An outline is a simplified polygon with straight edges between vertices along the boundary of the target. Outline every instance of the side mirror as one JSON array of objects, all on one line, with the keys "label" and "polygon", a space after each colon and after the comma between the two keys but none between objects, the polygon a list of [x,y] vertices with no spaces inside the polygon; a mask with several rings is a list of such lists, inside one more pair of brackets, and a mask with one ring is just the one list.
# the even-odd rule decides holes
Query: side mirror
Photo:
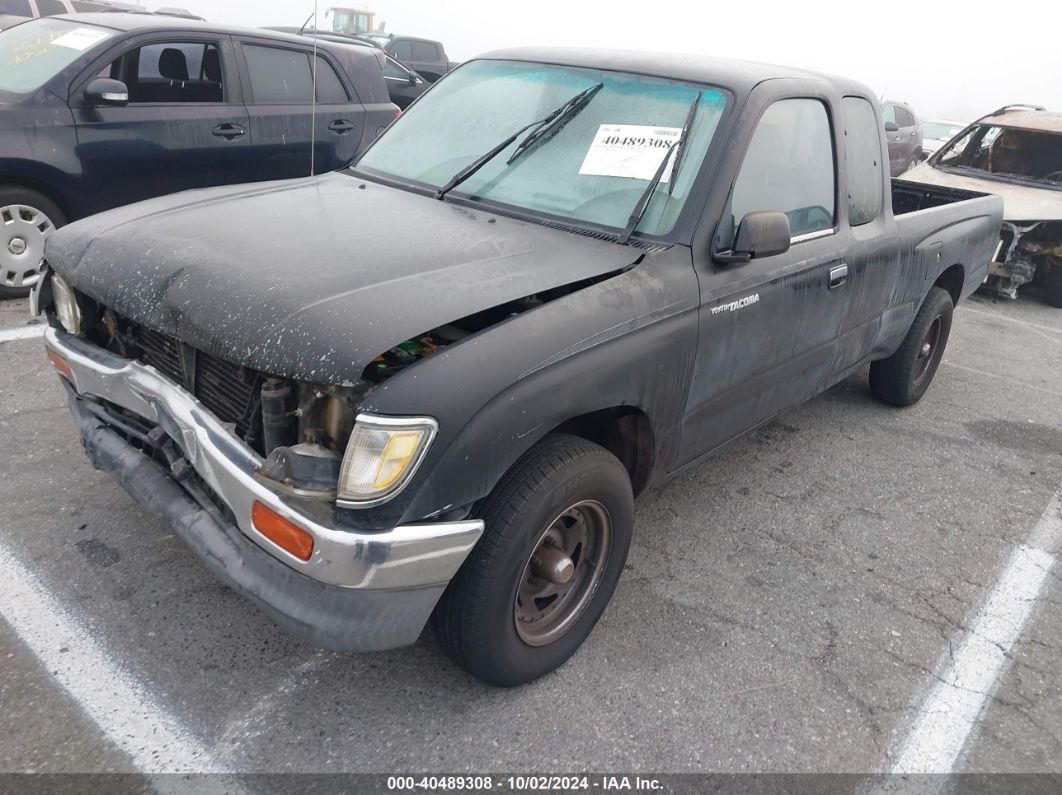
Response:
[{"label": "side mirror", "polygon": [[86,101],[93,106],[111,106],[122,107],[127,105],[129,101],[129,91],[125,83],[117,80],[106,78],[96,78],[89,83],[85,89],[84,94]]},{"label": "side mirror", "polygon": [[772,256],[784,253],[789,250],[791,243],[791,232],[788,218],[783,212],[750,212],[743,217],[739,225],[733,246],[731,251],[715,254],[715,260],[725,263],[743,263],[755,258]]},{"label": "side mirror", "polygon": [[408,79],[408,83],[410,87],[414,87],[418,85],[418,79],[415,74],[409,72]]},{"label": "side mirror", "polygon": [[884,123],[884,128],[886,132],[898,132],[900,129],[899,125],[894,122],[888,121]]}]

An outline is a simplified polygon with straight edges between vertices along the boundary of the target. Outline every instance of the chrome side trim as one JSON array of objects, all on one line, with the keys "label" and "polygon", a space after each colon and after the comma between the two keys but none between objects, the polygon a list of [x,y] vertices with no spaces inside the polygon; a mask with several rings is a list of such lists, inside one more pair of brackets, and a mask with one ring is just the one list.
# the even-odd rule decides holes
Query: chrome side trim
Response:
[{"label": "chrome side trim", "polygon": [[795,244],[825,237],[835,234],[836,232],[836,228],[829,228],[831,229],[820,230],[799,235],[791,238],[791,244]]},{"label": "chrome side trim", "polygon": [[[363,532],[338,528],[331,523],[330,510],[313,517],[289,503],[253,476],[262,462],[257,453],[230,432],[191,395],[151,367],[122,358],[52,327],[45,332],[45,345],[69,363],[74,377],[73,387],[79,395],[101,398],[120,406],[160,426],[178,446],[197,473],[231,510],[241,532],[263,549],[297,571],[323,583],[349,588],[372,589],[396,589],[448,583],[484,530],[482,520],[406,525],[378,532]],[[310,532],[316,541],[310,561],[301,561],[254,530],[250,513],[256,500]]]}]

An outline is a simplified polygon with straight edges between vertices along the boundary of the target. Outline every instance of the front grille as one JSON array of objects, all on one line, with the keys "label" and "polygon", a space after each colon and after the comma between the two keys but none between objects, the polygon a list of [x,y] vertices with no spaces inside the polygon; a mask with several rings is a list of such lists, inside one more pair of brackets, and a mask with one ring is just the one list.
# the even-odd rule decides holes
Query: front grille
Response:
[{"label": "front grille", "polygon": [[235,426],[235,433],[257,449],[261,435],[260,389],[264,376],[256,371],[234,364],[185,344],[170,336],[148,329],[137,323],[123,319],[118,322],[123,329],[126,340],[132,344],[137,359],[155,368],[172,380],[182,385],[223,422]]}]

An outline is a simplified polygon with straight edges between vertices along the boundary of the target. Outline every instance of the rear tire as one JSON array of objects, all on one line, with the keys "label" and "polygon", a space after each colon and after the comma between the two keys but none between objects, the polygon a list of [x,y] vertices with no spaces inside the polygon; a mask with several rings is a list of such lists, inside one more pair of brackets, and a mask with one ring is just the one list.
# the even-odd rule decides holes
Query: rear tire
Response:
[{"label": "rear tire", "polygon": [[1050,269],[1045,283],[1043,296],[1046,303],[1052,306],[1062,308],[1062,261],[1055,261],[1050,264]]},{"label": "rear tire", "polygon": [[551,435],[530,451],[508,472],[477,511],[487,525],[483,536],[449,585],[432,618],[439,638],[447,653],[473,676],[487,684],[508,687],[524,684],[553,671],[571,657],[593,629],[612,596],[626,559],[633,526],[633,494],[627,470],[612,453],[586,440],[568,435]]},{"label": "rear tire", "polygon": [[43,254],[45,241],[55,230],[66,223],[65,216],[55,203],[36,191],[19,187],[0,187],[0,298],[26,297],[39,279],[39,267]]},{"label": "rear tire", "polygon": [[954,307],[950,294],[942,288],[933,287],[916,315],[911,327],[898,350],[889,358],[871,363],[869,386],[875,397],[888,404],[899,407],[909,406],[919,401],[930,385],[941,360],[949,337]]}]

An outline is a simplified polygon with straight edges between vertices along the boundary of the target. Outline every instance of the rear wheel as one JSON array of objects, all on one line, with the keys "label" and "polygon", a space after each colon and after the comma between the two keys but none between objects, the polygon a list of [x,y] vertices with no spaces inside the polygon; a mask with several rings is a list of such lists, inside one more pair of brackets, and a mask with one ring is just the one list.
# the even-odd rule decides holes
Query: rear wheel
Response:
[{"label": "rear wheel", "polygon": [[479,510],[486,523],[484,535],[448,588],[435,613],[434,621],[441,643],[453,659],[481,681],[498,686],[515,686],[534,680],[563,664],[589,635],[609,602],[626,560],[633,523],[633,495],[627,471],[614,455],[597,445],[577,437],[554,434],[528,453],[503,479]]},{"label": "rear wheel", "polygon": [[15,187],[0,187],[0,298],[25,297],[40,278],[39,266],[44,254],[45,241],[55,229],[65,224],[65,218],[59,208],[46,197],[32,190]]},{"label": "rear wheel", "polygon": [[919,401],[928,388],[939,365],[949,337],[954,307],[951,296],[943,288],[933,287],[916,315],[911,327],[898,350],[891,357],[872,363],[870,371],[870,389],[877,399],[895,406],[903,407],[911,405]]}]

